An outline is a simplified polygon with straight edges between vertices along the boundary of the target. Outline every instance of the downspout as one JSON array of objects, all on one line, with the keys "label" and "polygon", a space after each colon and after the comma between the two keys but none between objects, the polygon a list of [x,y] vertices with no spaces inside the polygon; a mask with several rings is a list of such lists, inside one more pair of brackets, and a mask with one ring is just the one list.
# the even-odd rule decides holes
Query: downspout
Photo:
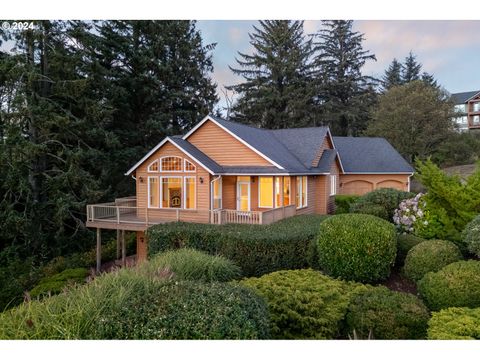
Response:
[{"label": "downspout", "polygon": [[414,174],[412,172],[412,174],[408,176],[408,187],[407,191],[410,192],[411,188],[411,178]]}]

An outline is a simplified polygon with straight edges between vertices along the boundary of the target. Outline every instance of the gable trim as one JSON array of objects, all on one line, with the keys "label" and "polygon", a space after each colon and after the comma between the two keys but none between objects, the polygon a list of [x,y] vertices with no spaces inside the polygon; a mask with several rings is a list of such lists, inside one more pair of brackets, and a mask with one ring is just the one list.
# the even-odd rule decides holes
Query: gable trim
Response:
[{"label": "gable trim", "polygon": [[465,103],[466,103],[471,100],[480,95],[480,91],[478,92],[466,100]]},{"label": "gable trim", "polygon": [[340,153],[337,149],[333,140],[333,135],[332,137],[329,127],[327,130],[327,134],[333,146],[333,149],[336,150],[336,159],[339,162],[342,173],[346,173],[343,166],[341,159]]},{"label": "gable trim", "polygon": [[187,155],[211,174],[212,174],[213,176],[214,172],[188,152],[182,148],[173,141],[168,137],[167,137],[158,144],[140,160],[124,174],[128,176],[152,155],[159,149],[168,141],[169,143],[173,145],[182,152]]},{"label": "gable trim", "polygon": [[186,134],[182,138],[183,140],[187,140],[187,138],[195,132],[208,120],[212,121],[216,125],[239,141],[264,159],[271,163],[273,165],[280,169],[285,170],[282,166],[277,163],[264,154],[244,140],[228,129],[220,124],[214,119],[208,115],[199,122],[199,123]]}]

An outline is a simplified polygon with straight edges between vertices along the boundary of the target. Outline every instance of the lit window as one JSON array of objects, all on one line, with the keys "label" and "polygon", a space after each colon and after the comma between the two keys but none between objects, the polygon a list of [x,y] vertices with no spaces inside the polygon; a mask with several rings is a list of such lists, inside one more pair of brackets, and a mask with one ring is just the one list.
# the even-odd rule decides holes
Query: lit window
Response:
[{"label": "lit window", "polygon": [[186,172],[195,172],[196,170],[196,166],[186,159],[183,161],[185,161],[184,170]]},{"label": "lit window", "polygon": [[214,181],[213,182],[213,189],[212,194],[213,192],[213,209],[221,209],[222,207],[222,179],[220,178]]},{"label": "lit window", "polygon": [[155,160],[155,161],[151,163],[148,167],[147,171],[150,172],[158,172],[159,168],[159,164],[158,160]]},{"label": "lit window", "polygon": [[149,177],[148,180],[148,206],[151,207],[158,207],[159,205],[159,189],[158,178],[156,177]]},{"label": "lit window", "polygon": [[336,195],[337,182],[337,178],[336,175],[330,175],[330,195]]},{"label": "lit window", "polygon": [[195,187],[196,181],[195,177],[185,177],[185,187],[184,185],[185,193],[185,209],[195,209],[195,203],[196,191]]},{"label": "lit window", "polygon": [[300,177],[296,177],[296,204],[297,208],[302,208],[307,206],[307,177],[305,176],[298,176]]},{"label": "lit window", "polygon": [[162,177],[162,208],[182,208],[182,178],[166,177]]},{"label": "lit window", "polygon": [[259,177],[259,207],[264,208],[272,208],[273,206],[273,177]]},{"label": "lit window", "polygon": [[290,204],[290,177],[284,177],[283,180],[283,206],[289,206]]},{"label": "lit window", "polygon": [[280,177],[276,177],[275,180],[275,207],[277,208],[282,206],[282,200],[281,202],[282,192],[282,188],[281,179]]},{"label": "lit window", "polygon": [[172,157],[174,156],[170,157],[165,157],[161,159],[161,171],[167,172],[168,171],[174,172],[177,171],[181,171],[182,169],[182,158],[178,157]]}]

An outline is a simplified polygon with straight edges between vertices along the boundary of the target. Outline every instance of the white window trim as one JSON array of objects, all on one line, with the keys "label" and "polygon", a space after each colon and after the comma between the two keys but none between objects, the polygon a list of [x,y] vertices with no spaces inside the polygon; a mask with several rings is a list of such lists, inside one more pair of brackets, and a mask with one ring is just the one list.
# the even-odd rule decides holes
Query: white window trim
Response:
[{"label": "white window trim", "polygon": [[[187,173],[196,173],[196,165],[192,162],[185,158],[183,160],[183,171]],[[187,165],[187,162],[194,166],[194,170],[186,170],[187,168],[186,163]]]},{"label": "white window trim", "polygon": [[[173,155],[166,155],[168,156],[164,156],[159,159],[159,171],[162,172],[175,173],[179,173],[183,172],[184,168],[183,168],[180,170],[163,170],[162,160],[165,158],[172,158],[170,157],[177,158],[183,160],[182,157],[177,156]],[[183,167],[183,161],[179,162],[181,163]]]},{"label": "white window trim", "polygon": [[[258,179],[258,207],[261,208],[268,208],[272,209],[274,208],[275,198],[274,194],[275,188],[275,177],[271,176],[259,176]],[[260,178],[271,178],[272,180],[272,206],[261,206],[260,202],[261,200],[260,191],[261,187],[260,185],[261,183]]]},{"label": "white window trim", "polygon": [[237,181],[236,190],[237,195],[236,204],[236,210],[239,211],[245,211],[239,209],[240,202],[239,192],[239,186],[240,184],[244,184],[248,185],[248,210],[246,211],[251,211],[251,181]]},{"label": "white window trim", "polygon": [[[223,208],[223,188],[222,190],[223,185],[223,181],[221,176],[212,181],[211,184],[211,209],[214,210],[219,210]],[[218,182],[219,192],[219,197],[215,197],[214,188],[214,182]],[[219,202],[220,206],[218,209],[214,209],[214,206],[215,200],[220,200]]]},{"label": "white window trim", "polygon": [[[156,159],[150,163],[147,168],[147,172],[150,173],[158,173],[160,170],[160,162],[159,159]],[[156,162],[158,162],[158,168],[159,170],[155,171],[154,170],[150,170],[150,167]]]},{"label": "white window trim", "polygon": [[148,208],[152,208],[157,209],[160,207],[161,203],[161,196],[159,196],[158,202],[159,206],[153,206],[151,205],[150,186],[150,179],[152,178],[156,178],[157,180],[157,186],[159,186],[159,195],[161,190],[160,185],[159,177],[157,176],[148,176],[147,179],[147,199]]},{"label": "white window trim", "polygon": [[289,205],[286,205],[287,206],[288,206],[292,205],[291,182],[291,177],[283,177],[282,186],[282,205],[285,207],[285,194],[284,189],[285,179],[287,178],[289,179],[288,183],[289,197]]},{"label": "white window trim", "polygon": [[[283,177],[277,176],[275,176],[273,182],[273,189],[274,207],[277,208],[284,207],[283,202],[284,204],[284,199],[283,194],[284,196],[283,187]],[[277,191],[276,193],[277,188],[276,187],[277,179],[278,179],[280,183],[279,190],[280,200],[281,204],[277,204]]]},{"label": "white window trim", "polygon": [[[296,207],[296,209],[302,209],[308,207],[308,178],[307,176],[297,176],[296,179],[296,187],[297,193],[299,188],[298,184],[300,183],[300,190],[298,196],[299,196],[299,200],[300,206]],[[303,178],[305,177],[306,178],[306,182],[305,191],[303,191]],[[301,205],[303,204],[303,192],[305,192],[305,205]]]},{"label": "white window trim", "polygon": [[160,189],[160,198],[159,207],[162,209],[174,209],[172,210],[184,209],[184,203],[181,204],[183,205],[179,208],[165,207],[163,207],[163,179],[166,178],[176,178],[181,180],[180,182],[182,187],[181,192],[182,190],[182,202],[183,200],[183,183],[182,176],[160,176],[160,183],[159,181]]},{"label": "white window trim", "polygon": [[330,196],[332,196],[336,195],[337,191],[337,176],[335,175],[330,175]]},{"label": "white window trim", "polygon": [[[186,210],[196,210],[196,206],[197,190],[197,184],[196,177],[194,176],[187,176],[183,177],[183,190],[182,188],[183,194],[182,193],[183,201],[183,206],[182,208]],[[187,201],[186,203],[187,195],[187,190],[186,192],[187,186],[187,179],[193,179],[194,181],[194,206],[191,208],[186,208],[186,207]]]}]

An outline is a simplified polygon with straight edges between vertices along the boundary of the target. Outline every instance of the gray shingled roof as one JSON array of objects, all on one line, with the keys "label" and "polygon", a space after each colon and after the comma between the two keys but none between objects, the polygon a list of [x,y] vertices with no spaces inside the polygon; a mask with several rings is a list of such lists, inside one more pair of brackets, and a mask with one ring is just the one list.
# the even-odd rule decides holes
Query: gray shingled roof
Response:
[{"label": "gray shingled roof", "polygon": [[480,93],[480,89],[475,91],[463,92],[459,93],[455,93],[451,94],[451,96],[455,104],[462,104],[467,102],[467,100],[468,100],[477,94]]},{"label": "gray shingled roof", "polygon": [[334,149],[327,149],[323,151],[323,152],[318,165],[315,169],[320,173],[329,173],[333,163],[335,160],[337,156],[337,151]]},{"label": "gray shingled roof", "polygon": [[407,162],[392,146],[386,139],[382,138],[356,137],[333,137],[334,144],[339,153],[340,158],[346,173],[413,173],[413,169]]},{"label": "gray shingled roof", "polygon": [[298,128],[274,130],[268,131],[275,137],[303,164],[306,169],[310,168],[318,150],[322,144],[328,131],[328,127],[311,127],[307,128]]}]

